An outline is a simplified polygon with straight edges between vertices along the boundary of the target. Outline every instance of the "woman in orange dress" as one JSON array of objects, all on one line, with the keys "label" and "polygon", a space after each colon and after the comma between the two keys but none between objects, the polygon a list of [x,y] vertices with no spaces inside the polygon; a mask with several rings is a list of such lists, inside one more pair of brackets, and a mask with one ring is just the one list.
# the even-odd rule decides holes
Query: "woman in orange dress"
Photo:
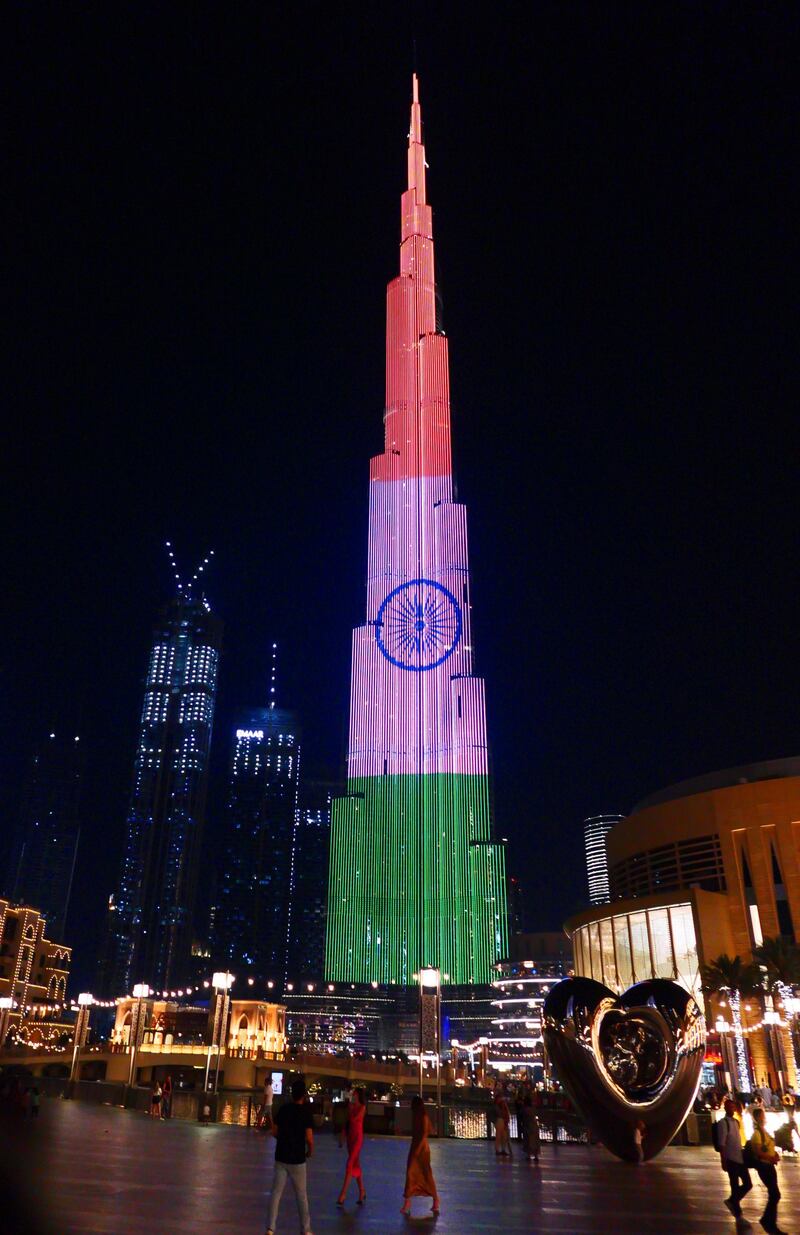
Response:
[{"label": "woman in orange dress", "polygon": [[364,1138],[364,1120],[366,1108],[365,1093],[364,1088],[357,1088],[354,1092],[348,1107],[347,1130],[347,1141],[348,1155],[342,1188],[336,1206],[343,1207],[348,1186],[353,1177],[357,1182],[359,1194],[357,1204],[362,1205],[366,1199],[366,1193],[363,1184],[363,1174],[360,1162],[360,1154]]},{"label": "woman in orange dress", "polygon": [[408,1157],[404,1193],[404,1202],[401,1213],[409,1216],[412,1196],[427,1196],[432,1198],[434,1216],[440,1213],[440,1203],[431,1167],[428,1137],[432,1129],[422,1099],[419,1095],[415,1095],[411,1102],[412,1116],[412,1139]]}]

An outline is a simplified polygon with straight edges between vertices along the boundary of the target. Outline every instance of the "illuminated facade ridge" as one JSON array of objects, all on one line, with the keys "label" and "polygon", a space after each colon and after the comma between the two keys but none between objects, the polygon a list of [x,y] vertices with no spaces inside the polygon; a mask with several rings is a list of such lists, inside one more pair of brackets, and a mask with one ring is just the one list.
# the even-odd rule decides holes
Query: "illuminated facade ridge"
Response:
[{"label": "illuminated facade ridge", "polygon": [[503,849],[494,842],[490,808],[484,682],[473,674],[466,511],[453,497],[449,387],[448,341],[437,325],[432,214],[426,199],[426,168],[417,80],[414,76],[408,151],[408,186],[401,199],[400,273],[387,288],[385,444],[370,466],[366,622],[353,633],[347,796],[333,802],[325,972],[333,980],[412,983],[421,966],[436,965],[451,985],[491,981],[495,961],[505,953],[507,929]]}]

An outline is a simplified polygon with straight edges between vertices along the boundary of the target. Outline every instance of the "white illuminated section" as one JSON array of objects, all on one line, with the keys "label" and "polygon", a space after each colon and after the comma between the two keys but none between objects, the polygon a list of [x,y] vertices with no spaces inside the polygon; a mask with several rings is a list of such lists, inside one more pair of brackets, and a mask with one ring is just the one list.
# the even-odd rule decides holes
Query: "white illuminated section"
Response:
[{"label": "white illuminated section", "polygon": [[601,815],[584,819],[584,840],[590,904],[594,905],[610,903],[610,891],[606,837],[614,825],[622,820],[625,816],[617,815]]},{"label": "white illuminated section", "polygon": [[748,906],[750,914],[751,923],[754,941],[756,946],[759,947],[763,944],[763,935],[760,920],[759,911],[757,905],[752,904]]},{"label": "white illuminated section", "polygon": [[236,736],[237,740],[263,740],[264,736],[264,730],[236,729]]}]

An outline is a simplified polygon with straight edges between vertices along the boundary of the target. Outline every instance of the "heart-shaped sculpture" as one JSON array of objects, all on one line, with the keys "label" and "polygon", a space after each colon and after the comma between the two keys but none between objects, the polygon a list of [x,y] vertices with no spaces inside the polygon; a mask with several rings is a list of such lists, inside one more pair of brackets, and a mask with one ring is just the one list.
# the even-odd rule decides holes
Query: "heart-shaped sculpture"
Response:
[{"label": "heart-shaped sculpture", "polygon": [[543,1010],[543,1038],[550,1059],[561,1081],[592,1132],[613,1153],[624,1160],[636,1161],[638,1156],[633,1134],[640,1119],[645,1126],[642,1147],[644,1159],[651,1159],[670,1142],[688,1114],[698,1090],[706,1038],[705,1018],[696,1002],[682,986],[661,978],[632,985],[620,998],[600,983],[585,977],[573,977],[559,982],[546,997]]}]

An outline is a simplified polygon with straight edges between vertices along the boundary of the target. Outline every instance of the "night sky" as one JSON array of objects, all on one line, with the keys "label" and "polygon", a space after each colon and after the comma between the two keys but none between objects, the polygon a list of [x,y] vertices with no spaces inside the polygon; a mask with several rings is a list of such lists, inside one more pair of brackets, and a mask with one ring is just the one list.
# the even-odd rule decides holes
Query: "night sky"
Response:
[{"label": "night sky", "polygon": [[526,888],[530,927],[555,927],[586,898],[580,827],[585,814],[627,810],[642,796],[682,777],[800,750],[797,434],[788,392],[796,364],[793,179],[795,173],[797,6],[764,4],[562,4],[488,6],[479,21],[463,6],[23,5],[6,17],[8,142],[4,154],[11,264],[4,503],[6,516],[0,803],[5,836],[17,817],[23,767],[35,739],[51,730],[80,732],[86,745],[85,821],[71,929],[78,972],[90,980],[105,901],[116,881],[152,619],[172,590],[163,542],[172,539],[184,570],[215,548],[207,596],[227,625],[216,728],[207,867],[220,860],[219,825],[232,709],[266,702],[270,644],[280,641],[279,702],[303,714],[305,770],[341,775],[348,707],[350,630],[364,617],[368,458],[382,448],[385,283],[396,274],[415,36],[445,328],[450,340],[457,496],[468,504],[477,671],[486,678],[498,831]]}]

